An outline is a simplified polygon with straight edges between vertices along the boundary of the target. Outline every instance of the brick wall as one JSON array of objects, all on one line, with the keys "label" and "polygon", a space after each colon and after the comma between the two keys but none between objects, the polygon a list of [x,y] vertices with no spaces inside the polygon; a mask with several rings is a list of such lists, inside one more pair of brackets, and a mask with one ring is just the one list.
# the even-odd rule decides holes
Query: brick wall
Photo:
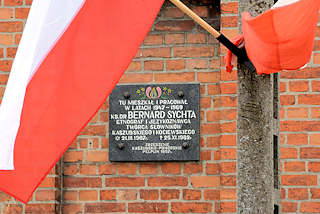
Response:
[{"label": "brick wall", "polygon": [[[65,154],[63,158],[50,173],[37,190],[26,207],[0,191],[0,213],[156,213],[236,213],[236,111],[237,107],[236,72],[230,74],[225,72],[222,57],[225,53],[226,49],[177,9],[166,2],[154,24],[120,83],[191,83],[196,82],[201,84],[201,162],[183,162],[113,163],[108,161],[108,100],[102,107]],[[285,213],[320,213],[320,147],[320,43],[316,40],[313,57],[307,68],[294,72],[282,72],[280,88],[281,96],[281,126],[282,208]],[[0,0],[0,95],[4,92],[10,69],[30,5],[32,0]],[[193,5],[194,10],[208,21],[230,37],[238,33],[238,1],[221,0],[221,14],[214,8]]]}]

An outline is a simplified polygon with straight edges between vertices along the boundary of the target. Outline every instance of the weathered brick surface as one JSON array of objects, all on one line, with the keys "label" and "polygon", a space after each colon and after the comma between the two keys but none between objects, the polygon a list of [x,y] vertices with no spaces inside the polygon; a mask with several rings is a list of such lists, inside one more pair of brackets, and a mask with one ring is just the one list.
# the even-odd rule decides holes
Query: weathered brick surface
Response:
[{"label": "weathered brick surface", "polygon": [[[148,35],[119,83],[185,83],[196,82],[201,84],[201,161],[193,162],[110,163],[108,159],[108,100],[103,104],[101,108],[73,143],[62,159],[63,165],[58,164],[43,181],[33,196],[29,205],[25,206],[4,193],[0,192],[0,213],[155,213],[236,213],[236,156],[237,78],[236,71],[229,73],[225,71],[223,57],[226,52],[226,48],[218,44],[216,40],[205,32],[178,9],[166,2]],[[296,71],[281,71],[280,94],[281,146],[282,192],[282,213],[320,213],[320,179],[320,55],[319,50],[320,34],[318,29],[313,56],[307,67]],[[7,80],[32,0],[1,0],[0,5],[0,99],[2,98]],[[238,0],[221,0],[221,14],[205,6],[191,6],[195,11],[215,26],[220,26],[222,32],[230,38],[238,34]]]}]

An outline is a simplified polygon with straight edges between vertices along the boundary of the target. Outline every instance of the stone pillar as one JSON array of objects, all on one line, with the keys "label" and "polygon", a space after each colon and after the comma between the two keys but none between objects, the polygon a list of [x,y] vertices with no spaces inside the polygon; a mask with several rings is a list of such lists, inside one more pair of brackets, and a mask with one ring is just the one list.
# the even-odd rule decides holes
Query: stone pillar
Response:
[{"label": "stone pillar", "polygon": [[[279,147],[279,127],[278,86],[278,75],[259,75],[250,71],[244,65],[238,64],[238,110],[237,135],[237,212],[249,214],[266,214],[279,213],[279,203],[280,199],[279,194]],[[249,11],[253,17],[270,8],[274,0],[258,0],[252,1],[244,0],[240,0],[239,8],[239,12]]]}]

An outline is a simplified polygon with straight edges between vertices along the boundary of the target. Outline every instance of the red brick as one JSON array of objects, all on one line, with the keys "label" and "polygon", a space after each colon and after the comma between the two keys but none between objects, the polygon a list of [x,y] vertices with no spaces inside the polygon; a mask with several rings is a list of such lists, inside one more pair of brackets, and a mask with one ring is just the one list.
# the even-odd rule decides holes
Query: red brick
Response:
[{"label": "red brick", "polygon": [[320,81],[312,81],[312,91],[315,92],[320,92]]},{"label": "red brick", "polygon": [[224,96],[220,97],[221,106],[226,107],[236,107],[237,105],[237,97],[229,96]]},{"label": "red brick", "polygon": [[235,133],[236,131],[236,122],[224,122],[226,123],[221,123],[221,133]]},{"label": "red brick", "polygon": [[187,177],[151,177],[149,178],[148,179],[148,186],[153,187],[159,187],[176,186],[187,186],[188,182]]},{"label": "red brick", "polygon": [[227,213],[236,212],[236,202],[219,202],[221,203],[216,203],[215,207],[215,211],[221,213]]},{"label": "red brick", "polygon": [[294,105],[295,103],[295,96],[293,95],[281,95],[280,98],[280,105]]},{"label": "red brick", "polygon": [[80,134],[81,135],[98,136],[105,136],[106,132],[106,126],[104,125],[87,125],[82,131]]},{"label": "red brick", "polygon": [[224,27],[237,27],[238,25],[238,16],[222,16],[221,19],[221,25]]},{"label": "red brick", "polygon": [[167,58],[171,56],[171,48],[167,47],[162,47],[164,48],[145,48],[141,49],[137,52],[136,57],[156,57]]},{"label": "red brick", "polygon": [[8,45],[6,46],[11,45],[13,45],[14,40],[13,39],[13,35],[11,34],[0,34],[0,45]]},{"label": "red brick", "polygon": [[284,200],[281,204],[282,210],[282,212],[286,213],[287,212],[291,212],[296,213],[297,209],[297,203],[295,202],[284,202]]},{"label": "red brick", "polygon": [[211,190],[213,189],[206,190],[205,188],[204,193],[204,199],[207,200],[220,200],[220,191],[218,190]]},{"label": "red brick", "polygon": [[312,159],[319,159],[320,157],[320,148],[312,147],[308,147],[304,148],[301,148],[300,152],[300,156],[301,158]]},{"label": "red brick", "polygon": [[0,72],[0,84],[2,85],[6,85],[7,82],[9,77],[9,74],[1,74]]},{"label": "red brick", "polygon": [[83,159],[83,152],[81,151],[76,151],[70,150],[66,152],[65,153],[63,157],[63,160],[66,162],[75,162],[82,161]]},{"label": "red brick", "polygon": [[102,165],[99,165],[99,175],[108,175],[115,174],[116,170],[114,165],[112,164],[106,164]]},{"label": "red brick", "polygon": [[132,200],[137,200],[138,191],[137,190],[133,190],[129,189],[131,190],[117,190],[118,200],[127,200],[125,201]]},{"label": "red brick", "polygon": [[211,106],[211,98],[209,97],[201,97],[200,100],[200,107],[201,109],[206,108],[210,108]]},{"label": "red brick", "polygon": [[236,162],[223,162],[221,163],[220,164],[220,168],[222,169],[220,169],[222,173],[235,173],[236,171]]},{"label": "red brick", "polygon": [[160,34],[151,34],[150,36],[150,34],[146,36],[144,40],[144,44],[147,45],[158,45],[162,44],[163,40],[162,38],[164,37]]},{"label": "red brick", "polygon": [[304,95],[299,95],[298,98],[298,104],[315,105],[320,105],[320,95],[316,94],[317,95],[313,94],[302,94]]},{"label": "red brick", "polygon": [[186,66],[186,64],[185,60],[167,60],[166,63],[166,70],[184,70]]},{"label": "red brick", "polygon": [[238,2],[229,2],[225,3],[221,3],[221,13],[226,14],[238,14]]},{"label": "red brick", "polygon": [[159,198],[159,191],[157,190],[140,190],[140,198],[143,200],[158,200]]},{"label": "red brick", "polygon": [[6,214],[22,214],[23,212],[23,208],[21,204],[4,204],[3,207],[3,212],[1,213]]},{"label": "red brick", "polygon": [[7,48],[7,57],[10,58],[14,58],[16,54],[17,48]]},{"label": "red brick", "polygon": [[220,186],[220,177],[218,176],[192,176],[190,179],[191,185],[196,188],[203,187],[216,187]]},{"label": "red brick", "polygon": [[85,154],[85,160],[89,162],[103,162],[108,161],[108,156],[109,152],[106,150],[107,151],[96,150],[98,151],[92,150],[94,151],[86,151]]},{"label": "red brick", "polygon": [[29,204],[27,205],[26,205],[25,209],[25,213],[56,213],[56,208],[55,204]]},{"label": "red brick", "polygon": [[113,178],[106,178],[105,181],[105,186],[108,187],[140,187],[145,186],[145,179],[141,177],[115,177]]},{"label": "red brick", "polygon": [[116,200],[116,190],[100,190],[100,200]]},{"label": "red brick", "polygon": [[127,69],[129,71],[140,71],[142,67],[141,62],[139,61],[132,61]]},{"label": "red brick", "polygon": [[158,165],[154,163],[141,163],[140,166],[140,170],[139,170],[141,174],[157,174],[159,170],[158,169]]},{"label": "red brick", "polygon": [[56,191],[54,190],[38,190],[36,193],[35,199],[38,201],[52,201],[56,199]]},{"label": "red brick", "polygon": [[197,14],[198,16],[203,17],[207,17],[209,15],[208,8],[207,6],[193,6],[192,5],[191,10]]},{"label": "red brick", "polygon": [[203,47],[174,47],[173,50],[173,56],[176,57],[184,57],[188,58],[195,57],[210,57],[214,56],[215,52],[214,48],[209,46],[205,46]]},{"label": "red brick", "polygon": [[320,130],[320,122],[318,121],[284,121],[280,122],[280,130],[283,131],[297,132],[300,131],[316,131]]},{"label": "red brick", "polygon": [[156,83],[157,82],[166,82],[164,83],[171,82],[191,82],[195,81],[195,73],[191,72],[180,72],[178,73],[156,73],[154,74]]},{"label": "red brick", "polygon": [[140,74],[132,73],[125,73],[121,78],[119,82],[120,83],[141,83],[152,82],[153,78],[153,74],[144,74],[138,73]]},{"label": "red brick", "polygon": [[236,176],[232,175],[228,175],[224,176],[221,176],[221,186],[236,186]]},{"label": "red brick", "polygon": [[79,193],[79,200],[82,201],[94,201],[98,200],[98,192],[95,190],[80,190]]},{"label": "red brick", "polygon": [[320,189],[319,188],[315,189],[316,188],[312,188],[310,189],[311,195],[311,199],[320,199]]},{"label": "red brick", "polygon": [[280,158],[283,159],[296,159],[298,154],[297,149],[295,148],[280,148]]},{"label": "red brick", "polygon": [[119,163],[117,164],[118,174],[122,174],[126,175],[133,174],[135,175],[137,171],[138,166],[137,165],[136,163]]},{"label": "red brick", "polygon": [[103,213],[121,212],[125,212],[126,208],[124,203],[88,203],[86,204],[85,205],[85,212],[88,213]]},{"label": "red brick", "polygon": [[220,125],[218,124],[202,124],[200,127],[200,132],[203,134],[216,134],[220,132]]},{"label": "red brick", "polygon": [[165,37],[165,43],[168,44],[183,44],[185,42],[185,38],[184,34],[178,33],[180,34],[175,34],[169,33],[171,34],[166,34]]},{"label": "red brick", "polygon": [[285,162],[284,169],[285,167],[285,171],[290,172],[301,172],[305,171],[305,162],[302,162],[297,161],[293,162]]},{"label": "red brick", "polygon": [[188,189],[184,189],[183,192],[183,199],[186,200],[200,200],[201,198],[201,191],[199,190]]},{"label": "red brick", "polygon": [[194,21],[188,20],[169,20],[171,21],[163,20],[165,21],[160,21],[155,24],[154,26],[156,31],[190,31],[194,28],[195,24]]},{"label": "red brick", "polygon": [[12,64],[12,60],[0,60],[0,71],[7,72],[9,72],[11,69]]},{"label": "red brick", "polygon": [[9,19],[13,18],[13,8],[0,8],[0,19],[4,20],[5,19]]},{"label": "red brick", "polygon": [[161,170],[163,174],[180,174],[181,172],[181,167],[180,163],[162,163],[161,166]]},{"label": "red brick", "polygon": [[54,177],[48,177],[48,176],[41,182],[42,183],[38,186],[44,188],[55,187],[56,183],[56,178]]},{"label": "red brick", "polygon": [[152,60],[150,61],[145,61],[144,64],[144,70],[158,71],[162,71],[164,67],[163,62],[162,60]]},{"label": "red brick", "polygon": [[171,207],[171,211],[174,213],[212,213],[212,205],[211,203],[197,202],[191,202],[187,203],[181,202],[172,202]]},{"label": "red brick", "polygon": [[208,66],[207,60],[205,59],[192,59],[188,60],[188,68],[191,69],[206,69]]},{"label": "red brick", "polygon": [[222,83],[220,84],[221,90],[221,94],[236,94],[237,92],[237,83]]},{"label": "red brick", "polygon": [[200,160],[203,161],[207,160],[211,160],[211,151],[209,150],[204,150],[200,151]]},{"label": "red brick", "polygon": [[207,163],[206,168],[206,174],[209,175],[218,175],[220,172],[220,165],[216,163]]},{"label": "red brick", "polygon": [[15,8],[15,17],[18,19],[26,19],[28,17],[29,11],[31,9],[27,8]]},{"label": "red brick", "polygon": [[320,202],[301,202],[301,204],[300,211],[304,213],[320,213]]},{"label": "red brick", "polygon": [[288,108],[287,111],[287,117],[291,119],[294,118],[308,118],[309,110],[308,108]]},{"label": "red brick", "polygon": [[129,213],[168,213],[168,203],[149,203],[142,202],[138,203],[129,203],[128,205],[128,209]]},{"label": "red brick", "polygon": [[83,210],[82,204],[66,204],[64,203],[62,207],[62,213],[66,213],[70,214],[75,213],[73,214],[77,213],[81,213]]},{"label": "red brick", "polygon": [[289,91],[294,92],[304,92],[309,91],[309,81],[290,81],[289,84]]},{"label": "red brick", "polygon": [[304,188],[293,188],[291,189],[292,188],[288,189],[288,198],[292,200],[304,200],[308,199],[308,189]]},{"label": "red brick", "polygon": [[23,0],[4,0],[4,5],[7,6],[19,6],[23,4]]},{"label": "red brick", "polygon": [[237,153],[235,148],[222,148],[220,149],[221,159],[226,160],[235,160],[236,158]]},{"label": "red brick", "polygon": [[282,175],[281,180],[281,184],[285,186],[304,186],[317,185],[317,176],[315,175]]},{"label": "red brick", "polygon": [[235,200],[237,196],[237,192],[236,189],[221,189],[220,192],[220,200],[233,200],[231,199]]},{"label": "red brick", "polygon": [[287,144],[290,145],[304,145],[308,144],[308,136],[305,134],[288,134],[287,137]]},{"label": "red brick", "polygon": [[67,201],[76,201],[78,200],[77,191],[73,191],[65,190],[63,192],[63,199]]},{"label": "red brick", "polygon": [[304,68],[306,69],[301,69],[297,71],[282,71],[280,74],[281,79],[304,79],[319,78],[320,73],[320,69],[318,68]]},{"label": "red brick", "polygon": [[309,162],[308,165],[308,171],[313,172],[320,172],[320,162]]},{"label": "red brick", "polygon": [[101,178],[87,177],[65,177],[63,183],[64,181],[64,186],[67,188],[71,188],[92,187],[101,187],[102,185]]},{"label": "red brick", "polygon": [[187,43],[192,44],[201,44],[206,43],[206,34],[197,34],[191,33],[193,34],[187,34]]},{"label": "red brick", "polygon": [[170,200],[179,199],[180,195],[180,191],[176,189],[162,189],[160,193],[161,193],[161,200]]},{"label": "red brick", "polygon": [[202,173],[202,171],[203,169],[201,164],[193,163],[185,163],[183,167],[183,173],[188,174],[195,174]]},{"label": "red brick", "polygon": [[320,118],[320,108],[311,108],[311,117],[314,118]]},{"label": "red brick", "polygon": [[11,32],[22,32],[23,28],[23,23],[19,21],[15,21],[3,22],[4,21],[0,22],[0,32],[8,33]]},{"label": "red brick", "polygon": [[220,138],[222,137],[218,136],[208,136],[206,140],[206,147],[214,148],[218,148],[220,145]]},{"label": "red brick", "polygon": [[185,14],[178,8],[174,7],[166,7],[165,12],[165,16],[169,18],[183,18]]},{"label": "red brick", "polygon": [[236,135],[221,135],[220,144],[222,146],[235,146],[236,144]]}]

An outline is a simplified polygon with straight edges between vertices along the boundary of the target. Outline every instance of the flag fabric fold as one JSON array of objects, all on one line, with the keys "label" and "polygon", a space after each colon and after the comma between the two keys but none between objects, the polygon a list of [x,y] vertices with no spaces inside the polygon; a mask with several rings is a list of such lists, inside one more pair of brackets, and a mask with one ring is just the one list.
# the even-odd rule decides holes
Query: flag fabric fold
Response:
[{"label": "flag fabric fold", "polygon": [[1,149],[0,164],[0,189],[26,204],[37,187],[87,123],[91,119],[110,93],[130,63],[156,17],[164,0],[119,0],[115,1],[95,0],[74,0],[70,1],[58,0],[33,0],[29,15],[10,75],[0,109],[0,145]]},{"label": "flag fabric fold", "polygon": [[260,74],[268,74],[278,72],[282,70],[295,70],[306,64],[310,59],[312,53],[319,15],[320,4],[320,0],[279,0],[274,6],[274,7],[262,14],[254,18],[247,12],[242,13],[242,27],[245,43],[245,47],[248,56],[256,68],[257,72]]}]

